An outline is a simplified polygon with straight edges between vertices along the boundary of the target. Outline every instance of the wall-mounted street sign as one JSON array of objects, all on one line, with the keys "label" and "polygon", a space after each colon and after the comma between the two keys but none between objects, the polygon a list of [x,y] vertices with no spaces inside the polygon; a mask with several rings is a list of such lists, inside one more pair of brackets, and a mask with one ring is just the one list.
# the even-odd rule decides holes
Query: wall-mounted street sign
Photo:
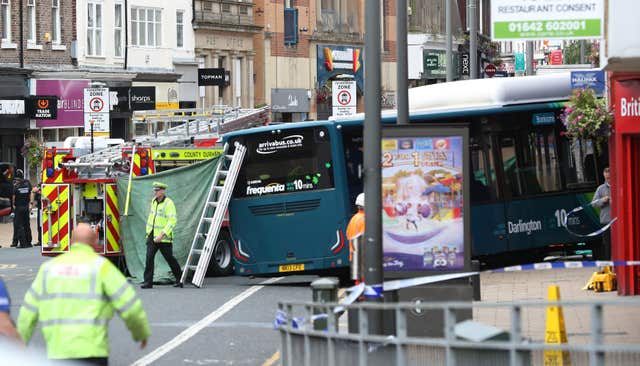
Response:
[{"label": "wall-mounted street sign", "polygon": [[225,86],[225,68],[198,68],[198,86]]},{"label": "wall-mounted street sign", "polygon": [[333,81],[332,85],[333,117],[356,115],[357,106],[356,81]]},{"label": "wall-mounted street sign", "polygon": [[85,135],[90,135],[93,129],[94,136],[109,136],[109,118],[110,94],[108,88],[84,88],[84,123]]},{"label": "wall-mounted street sign", "polygon": [[602,38],[604,33],[604,0],[575,1],[557,0],[491,0],[492,39],[496,41],[511,40],[537,40],[560,39],[587,39]]},{"label": "wall-mounted street sign", "polygon": [[29,118],[34,119],[57,119],[58,96],[30,96],[27,100],[27,114]]}]

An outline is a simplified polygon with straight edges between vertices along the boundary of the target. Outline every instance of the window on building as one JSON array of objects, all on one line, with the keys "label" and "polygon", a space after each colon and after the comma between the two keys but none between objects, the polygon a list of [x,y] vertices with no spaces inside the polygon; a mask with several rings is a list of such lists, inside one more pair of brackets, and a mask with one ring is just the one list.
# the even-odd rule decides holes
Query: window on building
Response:
[{"label": "window on building", "polygon": [[52,9],[51,16],[52,14],[51,25],[51,40],[53,44],[61,44],[61,31],[60,4],[60,0],[52,0]]},{"label": "window on building", "polygon": [[141,46],[157,47],[161,46],[161,10],[150,8],[132,8],[131,13],[132,45]]},{"label": "window on building", "polygon": [[115,3],[114,8],[114,53],[115,57],[123,57],[123,3]]},{"label": "window on building", "polygon": [[231,8],[230,4],[227,3],[223,3],[222,6],[222,12],[225,13],[231,13]]},{"label": "window on building", "polygon": [[87,5],[88,6],[87,21],[87,56],[102,56],[102,4],[89,2]]},{"label": "window on building", "polygon": [[27,16],[26,20],[27,34],[27,42],[34,44],[36,43],[36,0],[27,0]]},{"label": "window on building", "polygon": [[0,0],[0,9],[1,35],[2,40],[7,41],[11,41],[11,7],[10,0]]},{"label": "window on building", "polygon": [[284,8],[284,43],[288,45],[293,45],[298,43],[298,8]]},{"label": "window on building", "polygon": [[176,45],[179,49],[180,48],[184,47],[184,11],[182,10],[177,10],[176,13]]}]

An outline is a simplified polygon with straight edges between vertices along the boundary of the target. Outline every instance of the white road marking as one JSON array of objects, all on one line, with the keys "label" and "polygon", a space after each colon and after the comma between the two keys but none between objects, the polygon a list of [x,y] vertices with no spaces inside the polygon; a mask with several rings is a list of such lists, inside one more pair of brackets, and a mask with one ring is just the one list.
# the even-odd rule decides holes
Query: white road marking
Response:
[{"label": "white road marking", "polygon": [[227,302],[212,312],[204,318],[192,326],[186,329],[171,340],[146,355],[132,364],[132,366],[144,366],[149,365],[183,343],[216,320],[231,310],[240,303],[250,296],[264,287],[264,285],[274,283],[282,279],[284,277],[279,277],[266,280],[257,285],[251,287]]}]

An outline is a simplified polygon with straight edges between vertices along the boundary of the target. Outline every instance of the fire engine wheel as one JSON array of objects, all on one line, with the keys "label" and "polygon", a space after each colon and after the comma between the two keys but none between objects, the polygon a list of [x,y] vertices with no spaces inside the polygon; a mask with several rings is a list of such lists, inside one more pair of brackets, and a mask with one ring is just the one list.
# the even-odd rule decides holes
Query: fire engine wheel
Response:
[{"label": "fire engine wheel", "polygon": [[214,245],[209,267],[208,274],[214,276],[227,276],[233,274],[233,263],[232,240],[228,230],[221,230],[218,236],[217,242]]}]

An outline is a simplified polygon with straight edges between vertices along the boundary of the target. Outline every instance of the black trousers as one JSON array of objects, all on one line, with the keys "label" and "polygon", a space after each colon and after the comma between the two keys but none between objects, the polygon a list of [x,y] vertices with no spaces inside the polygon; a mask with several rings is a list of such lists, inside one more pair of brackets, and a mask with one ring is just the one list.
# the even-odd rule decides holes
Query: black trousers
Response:
[{"label": "black trousers", "polygon": [[14,242],[20,246],[27,246],[31,244],[32,237],[30,225],[29,208],[28,206],[16,206],[15,210],[14,225]]},{"label": "black trousers", "polygon": [[153,284],[154,266],[154,260],[158,249],[170,267],[173,274],[176,280],[176,283],[179,282],[182,274],[181,271],[180,266],[177,261],[172,252],[172,243],[154,243],[152,237],[148,237],[146,243],[147,248],[146,257],[146,262],[144,274],[144,282],[147,284]]},{"label": "black trousers", "polygon": [[[58,359],[54,361],[59,361],[61,366],[64,365],[75,365],[82,366],[80,365],[89,366],[108,366],[108,358],[104,357],[96,357],[92,358],[88,358],[68,359]],[[57,364],[53,363],[55,365]]]},{"label": "black trousers", "polygon": [[611,260],[611,246],[610,229],[605,231],[605,232],[601,234],[601,243],[595,245],[593,253],[594,260]]}]

